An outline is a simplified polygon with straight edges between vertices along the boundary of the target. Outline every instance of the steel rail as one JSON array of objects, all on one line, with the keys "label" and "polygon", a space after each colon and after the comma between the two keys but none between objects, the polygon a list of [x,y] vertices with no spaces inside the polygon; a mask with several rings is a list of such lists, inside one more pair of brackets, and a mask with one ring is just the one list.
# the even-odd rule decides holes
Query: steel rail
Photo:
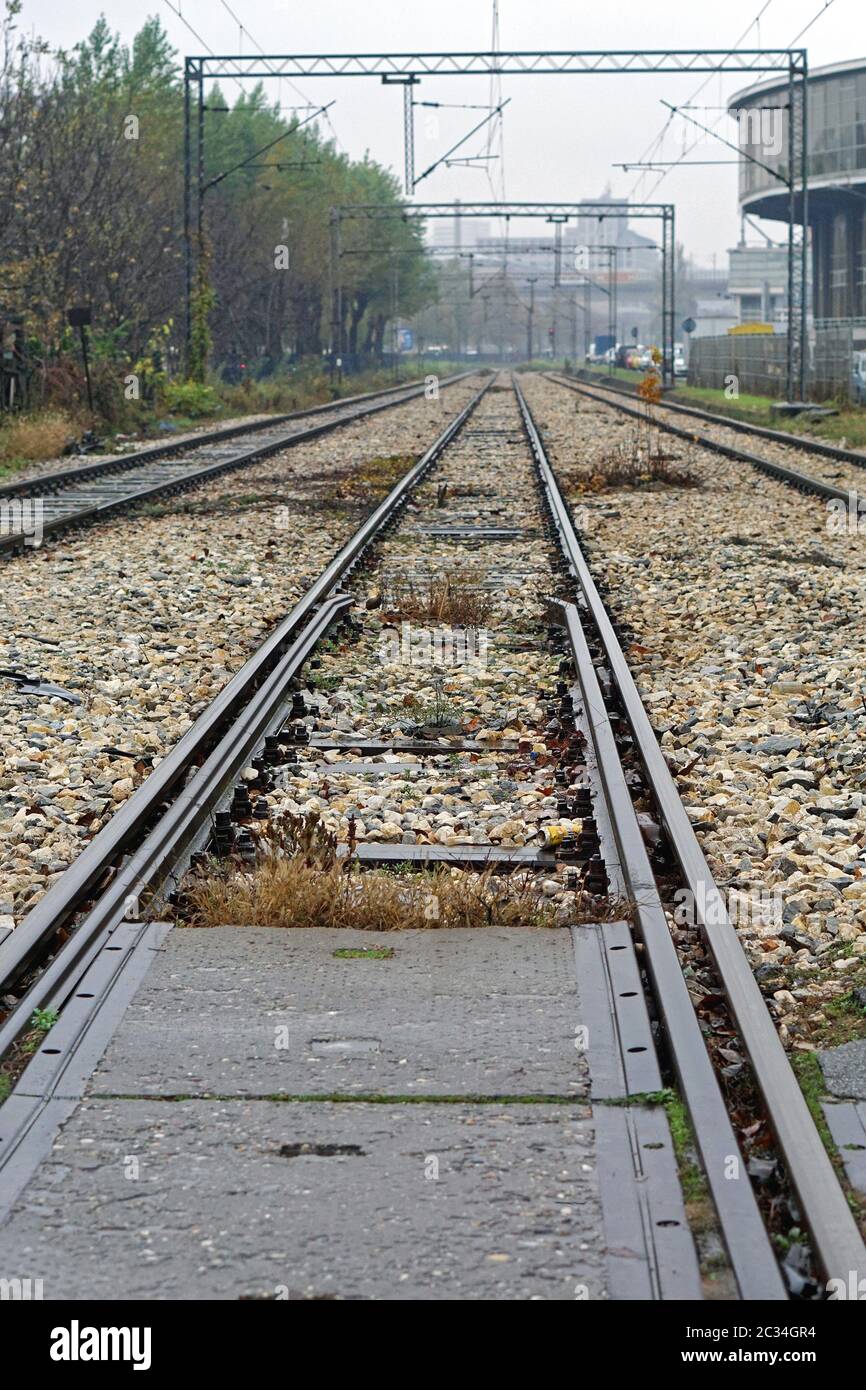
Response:
[{"label": "steel rail", "polygon": [[[682,1091],[740,1295],[743,1300],[785,1300],[787,1292],[754,1195],[740,1150],[678,959],[627,784],[587,640],[575,604],[551,600],[561,612],[572,651],[583,711],[590,729],[600,779],[628,899],[633,904],[639,937],[645,947],[645,956],[674,1067]],[[733,1159],[737,1181],[729,1179]]]},{"label": "steel rail", "polygon": [[[802,440],[788,432],[757,424],[752,424],[744,420],[706,410],[695,405],[664,399],[659,403],[664,409],[691,416],[743,433],[751,433],[788,447],[796,448],[866,468],[866,453],[817,440]],[[591,384],[598,389],[632,397],[636,396],[636,389],[621,381],[614,382],[601,380],[591,373],[584,373],[578,377],[582,383]],[[574,386],[574,382],[565,373],[545,372],[544,377],[558,384]]]},{"label": "steel rail", "polygon": [[[399,387],[391,386],[255,421],[202,432],[190,438],[151,445],[108,459],[101,459],[14,482],[0,484],[0,498],[48,496],[61,487],[128,470],[156,460],[208,447],[248,433],[260,432],[293,421],[373,401],[387,395],[400,395],[400,400],[409,400],[426,390],[424,382]],[[443,378],[439,383],[440,389],[476,374],[477,368]]]},{"label": "steel rail", "polygon": [[[177,864],[194,840],[196,830],[225,792],[263,737],[279,728],[291,706],[291,680],[336,619],[352,604],[351,596],[326,599],[190,781],[128,861],[39,981],[38,995],[46,1009],[59,1010],[68,999],[70,1006],[39,1048],[0,1113],[0,1222],[20,1195],[65,1119],[81,1098],[90,1069],[81,1060],[90,1045],[92,1058],[98,1057],[124,1010],[113,992],[130,962],[132,942],[156,941],[139,911],[111,911],[119,892],[127,892],[126,903],[138,904],[138,887],[167,863]],[[27,1027],[32,990],[6,1023],[20,1030]]]},{"label": "steel rail", "polygon": [[[692,895],[696,915],[746,1051],[774,1133],[813,1242],[818,1263],[825,1277],[847,1279],[851,1270],[866,1274],[866,1248],[730,919],[724,898],[715,881],[684,807],[604,605],[596,587],[534,421],[518,384],[514,383],[526,431],[549,501],[560,543],[597,632],[684,883]],[[675,1053],[676,1067],[693,1067],[694,1057]],[[720,1174],[707,1172],[708,1181],[716,1182]],[[667,1010],[667,996],[660,996],[660,1005]]]},{"label": "steel rail", "polygon": [[[396,400],[388,400],[360,406],[343,416],[268,440],[265,444],[174,477],[146,485],[122,496],[84,507],[45,521],[42,526],[43,536],[54,535],[77,526],[100,521],[132,506],[158,496],[173,495],[197,486],[219,475],[246,467],[277,452],[288,449],[404,403],[413,397],[403,396]],[[31,545],[25,531],[16,531],[0,537],[0,552],[22,553],[40,548]],[[414,388],[412,395],[420,394],[425,387]]]},{"label": "steel rail", "polygon": [[[575,604],[552,598],[550,606],[566,629],[576,672],[580,701],[593,745],[596,764],[625,894],[634,908],[636,922],[676,1075],[685,1101],[741,1299],[748,1300],[784,1300],[787,1294],[745,1167],[727,1108],[689,995],[625,777],[608,713],[578,609]],[[516,385],[518,401],[545,502],[573,578],[579,580],[575,561],[576,539],[525,398]],[[732,1158],[738,1163],[737,1180],[730,1180]]]},{"label": "steel rail", "polygon": [[[801,491],[813,494],[828,500],[842,501],[848,507],[850,500],[850,492],[781,464],[713,439],[694,430],[685,429],[654,416],[653,423],[659,428],[677,437],[723,455],[734,460],[747,462],[756,469]],[[620,412],[642,421],[647,417],[640,407],[633,407],[620,400],[609,399],[584,385],[565,381],[556,383]],[[661,408],[669,408],[662,401]]]},{"label": "steel rail", "polygon": [[[201,787],[215,788],[212,748],[218,738],[224,759],[229,757],[237,728],[245,728],[246,708],[260,708],[259,685],[277,700],[281,688],[272,668],[285,671],[286,649],[316,607],[330,598],[370,544],[398,517],[411,492],[462,428],[490,387],[491,377],[400,480],[341,549],[289,613],[180,740],[0,946],[0,993],[6,992],[20,980],[104,878],[111,878],[81,923],[0,1028],[0,1056],[14,1043],[35,1008],[57,1008],[99,948],[106,932],[128,918],[129,896],[138,897],[170,870],[170,847],[185,843],[214,807],[213,797],[197,795]],[[165,817],[163,805],[190,771],[192,775],[177,804],[184,811],[184,839],[174,836],[162,855],[152,848],[162,842],[161,820],[141,845],[140,837],[160,815],[172,828],[179,813],[172,804]],[[118,861],[138,843],[132,859],[118,871]],[[202,758],[207,759],[199,771],[193,770]],[[128,887],[132,873],[136,888]]]}]

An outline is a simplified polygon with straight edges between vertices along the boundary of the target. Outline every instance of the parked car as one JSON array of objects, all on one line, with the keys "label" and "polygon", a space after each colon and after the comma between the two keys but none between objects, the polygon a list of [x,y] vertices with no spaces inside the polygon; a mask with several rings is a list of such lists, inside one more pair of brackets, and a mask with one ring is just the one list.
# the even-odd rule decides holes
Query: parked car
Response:
[{"label": "parked car", "polygon": [[675,344],[674,349],[673,372],[674,377],[686,377],[688,371],[683,349],[682,345]]},{"label": "parked car", "polygon": [[610,360],[610,351],[615,345],[610,334],[604,334],[602,335],[597,335],[591,346],[589,357],[590,361],[596,363],[604,363]]},{"label": "parked car", "polygon": [[866,351],[860,350],[853,353],[852,360],[851,387],[853,400],[858,404],[862,405],[866,404]]}]

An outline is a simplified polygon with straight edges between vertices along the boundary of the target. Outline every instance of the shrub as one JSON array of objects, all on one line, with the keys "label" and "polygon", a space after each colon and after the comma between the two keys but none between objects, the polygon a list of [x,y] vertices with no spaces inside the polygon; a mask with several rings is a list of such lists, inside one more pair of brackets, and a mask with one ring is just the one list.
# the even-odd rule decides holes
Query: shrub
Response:
[{"label": "shrub", "polygon": [[166,385],[163,398],[165,407],[168,411],[195,418],[215,414],[220,410],[220,402],[213,387],[193,381],[185,382],[170,382]]}]

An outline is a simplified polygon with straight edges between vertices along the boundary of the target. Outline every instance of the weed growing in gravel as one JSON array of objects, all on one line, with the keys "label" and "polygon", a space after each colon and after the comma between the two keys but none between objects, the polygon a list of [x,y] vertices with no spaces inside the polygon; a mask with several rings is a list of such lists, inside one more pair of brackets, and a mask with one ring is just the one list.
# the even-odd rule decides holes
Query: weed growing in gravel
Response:
[{"label": "weed growing in gravel", "polygon": [[50,1030],[57,1021],[58,1017],[57,1011],[52,1009],[35,1009],[30,1021],[32,1028],[44,1034]]},{"label": "weed growing in gravel", "polygon": [[494,613],[493,597],[482,589],[485,574],[480,571],[467,568],[454,568],[435,572],[419,582],[414,580],[392,583],[388,596],[390,606],[398,617],[410,620],[432,619],[436,622],[462,628],[477,628],[487,623]]},{"label": "weed growing in gravel", "polygon": [[330,675],[313,673],[306,676],[307,685],[310,689],[326,693],[330,693],[339,689],[343,683],[344,678],[340,675]]},{"label": "weed growing in gravel", "polygon": [[443,680],[434,678],[431,682],[434,693],[434,701],[432,705],[426,705],[413,694],[405,695],[404,705],[416,720],[419,727],[427,727],[438,728],[453,727],[459,724],[459,712],[445,697]]},{"label": "weed growing in gravel", "polygon": [[313,813],[303,818],[289,815],[267,826],[260,838],[256,861],[252,866],[235,860],[215,861],[199,871],[186,885],[184,904],[186,924],[195,927],[237,925],[296,928],[331,927],[378,931],[498,926],[554,926],[555,908],[537,893],[533,877],[526,875],[497,876],[490,869],[478,873],[443,864],[421,872],[397,874],[385,869],[362,870],[352,857],[338,858],[336,842]]},{"label": "weed growing in gravel", "polygon": [[0,1072],[0,1105],[6,1100],[33,1053],[37,1050],[44,1040],[46,1035],[58,1020],[58,1012],[52,1009],[35,1009],[31,1017],[29,1029],[23,1033],[3,1060]]},{"label": "weed growing in gravel", "polygon": [[384,457],[379,457],[363,461],[353,466],[350,472],[340,477],[325,488],[321,498],[325,503],[340,502],[368,503],[373,495],[377,495],[389,489],[401,479],[417,461],[417,456],[410,453]]},{"label": "weed growing in gravel", "polygon": [[824,1047],[835,1046],[851,1041],[860,1039],[866,1036],[866,1006],[862,1001],[866,996],[866,991],[861,988],[851,990],[822,1006],[822,1010],[829,1020],[821,1032],[821,1043]]},{"label": "weed growing in gravel", "polygon": [[592,465],[591,469],[576,471],[565,481],[578,492],[595,492],[617,488],[639,488],[657,485],[680,487],[700,487],[702,483],[700,476],[682,464],[676,456],[646,449],[637,438],[617,444],[612,450],[601,455]]}]

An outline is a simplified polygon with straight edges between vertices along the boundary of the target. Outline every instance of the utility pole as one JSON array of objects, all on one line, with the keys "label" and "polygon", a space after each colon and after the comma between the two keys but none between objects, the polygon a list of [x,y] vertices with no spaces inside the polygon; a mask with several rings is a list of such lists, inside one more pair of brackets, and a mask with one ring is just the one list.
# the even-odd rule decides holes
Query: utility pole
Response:
[{"label": "utility pole", "polygon": [[394,376],[395,382],[399,382],[399,350],[400,346],[399,329],[399,269],[396,254],[392,260],[392,299],[393,331],[392,335],[394,364]]},{"label": "utility pole", "polygon": [[530,288],[530,302],[528,311],[527,330],[527,362],[533,361],[533,325],[535,298],[535,286],[538,276],[530,277],[527,282]]},{"label": "utility pole", "polygon": [[616,362],[615,362],[617,338],[617,307],[616,298],[617,264],[616,260],[617,252],[617,247],[612,243],[608,248],[608,271],[609,295],[610,330],[612,337],[612,353],[609,366],[609,375],[614,376]]},{"label": "utility pole", "polygon": [[413,87],[421,81],[416,75],[398,76],[383,73],[381,80],[383,85],[403,86],[404,104],[403,114],[404,132],[404,189],[407,197],[413,197],[415,186],[414,137],[414,106]]},{"label": "utility pole", "polygon": [[[615,351],[617,340],[617,252],[619,248],[613,243],[607,244],[596,244],[590,250],[607,253],[608,295],[608,335],[611,340],[611,349],[612,355],[608,365],[608,374],[613,375],[615,367]],[[605,287],[598,285],[601,290]]]},{"label": "utility pole", "polygon": [[406,195],[410,197],[414,196],[415,178],[414,153],[414,104],[412,87],[420,80],[415,77],[411,76],[404,80],[404,183]]}]

